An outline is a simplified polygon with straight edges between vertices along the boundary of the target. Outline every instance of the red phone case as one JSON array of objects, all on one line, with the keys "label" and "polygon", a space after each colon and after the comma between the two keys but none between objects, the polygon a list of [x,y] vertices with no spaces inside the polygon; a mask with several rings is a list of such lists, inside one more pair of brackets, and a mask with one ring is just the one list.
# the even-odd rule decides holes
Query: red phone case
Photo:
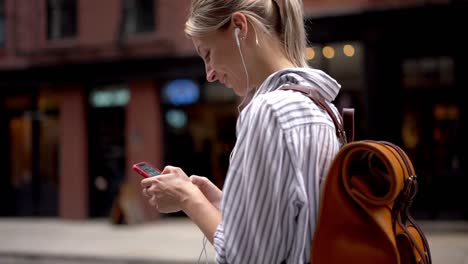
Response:
[{"label": "red phone case", "polygon": [[146,178],[156,176],[160,174],[161,173],[159,169],[157,169],[148,162],[145,161],[134,164],[132,167],[133,169],[134,170],[141,175]]}]

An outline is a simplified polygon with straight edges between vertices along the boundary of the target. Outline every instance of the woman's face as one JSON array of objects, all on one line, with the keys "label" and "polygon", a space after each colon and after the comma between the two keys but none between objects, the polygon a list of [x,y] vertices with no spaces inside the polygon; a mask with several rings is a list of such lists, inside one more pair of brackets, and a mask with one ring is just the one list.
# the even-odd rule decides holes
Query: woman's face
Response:
[{"label": "woman's face", "polygon": [[244,96],[247,94],[247,84],[246,75],[234,35],[234,30],[230,27],[229,29],[221,31],[216,31],[215,33],[199,38],[193,36],[192,40],[197,51],[200,56],[204,61],[207,79],[210,82],[218,81],[222,83],[227,87],[232,88],[237,95]]}]

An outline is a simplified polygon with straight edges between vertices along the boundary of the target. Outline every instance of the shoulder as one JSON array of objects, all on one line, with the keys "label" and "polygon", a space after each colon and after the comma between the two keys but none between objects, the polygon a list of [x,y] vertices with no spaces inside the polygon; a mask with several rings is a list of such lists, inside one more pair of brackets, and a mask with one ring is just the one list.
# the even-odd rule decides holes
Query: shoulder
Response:
[{"label": "shoulder", "polygon": [[278,114],[284,114],[285,111],[295,110],[304,107],[311,107],[313,103],[306,97],[300,94],[291,91],[283,90],[276,90],[267,93],[261,94],[253,98],[250,104],[249,110],[257,110],[261,109],[265,111],[270,111],[274,112]]},{"label": "shoulder", "polygon": [[252,99],[246,112],[246,118],[250,120],[254,119],[256,120],[268,118],[282,128],[287,129],[305,124],[322,123],[331,124],[327,114],[325,113],[307,97],[297,92],[286,90],[277,90],[259,95]]}]

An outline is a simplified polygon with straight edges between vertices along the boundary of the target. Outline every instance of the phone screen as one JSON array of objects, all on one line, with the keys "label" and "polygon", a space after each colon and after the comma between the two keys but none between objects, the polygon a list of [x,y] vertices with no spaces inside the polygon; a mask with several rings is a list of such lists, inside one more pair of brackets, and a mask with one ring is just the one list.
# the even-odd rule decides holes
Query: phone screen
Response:
[{"label": "phone screen", "polygon": [[[136,167],[137,172],[138,172],[144,176],[147,177],[149,176],[150,177],[156,176],[161,174],[161,172],[160,171],[156,169],[148,163],[146,162],[141,162],[134,165],[134,169]],[[144,175],[140,172],[143,172],[147,175]]]}]

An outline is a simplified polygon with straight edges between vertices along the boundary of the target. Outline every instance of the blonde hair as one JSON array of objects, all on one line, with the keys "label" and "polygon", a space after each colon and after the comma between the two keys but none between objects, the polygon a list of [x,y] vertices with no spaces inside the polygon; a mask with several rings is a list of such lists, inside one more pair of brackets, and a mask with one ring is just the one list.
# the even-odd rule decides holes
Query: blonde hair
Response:
[{"label": "blonde hair", "polygon": [[[296,67],[309,67],[306,57],[307,38],[304,25],[303,0],[197,0],[192,0],[189,17],[185,25],[185,32],[188,37],[202,37],[219,30],[223,30],[227,28],[231,20],[231,15],[237,11],[242,12],[257,31],[262,31],[271,37],[275,36],[275,32],[279,36],[279,40],[286,56]],[[281,1],[280,5],[274,1]],[[278,7],[283,9],[278,11]]]}]

